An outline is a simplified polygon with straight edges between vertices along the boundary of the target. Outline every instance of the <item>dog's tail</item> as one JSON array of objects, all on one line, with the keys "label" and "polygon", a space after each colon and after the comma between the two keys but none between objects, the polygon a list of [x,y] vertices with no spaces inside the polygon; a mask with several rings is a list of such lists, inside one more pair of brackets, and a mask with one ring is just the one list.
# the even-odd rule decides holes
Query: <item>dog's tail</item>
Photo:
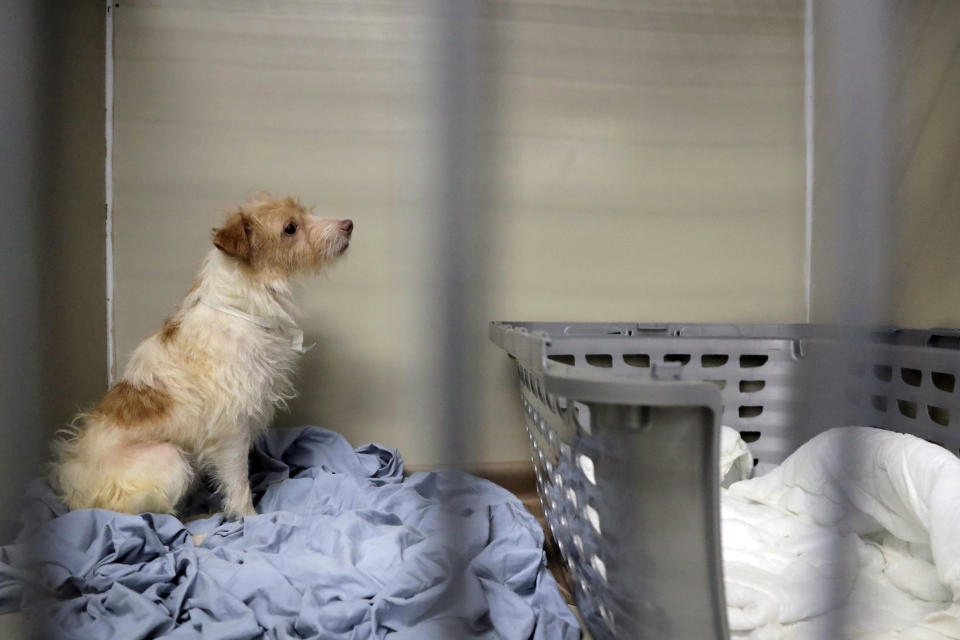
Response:
[{"label": "dog's tail", "polygon": [[59,470],[62,464],[68,461],[73,455],[82,436],[87,423],[93,418],[92,414],[84,412],[77,415],[68,423],[60,426],[56,429],[50,442],[50,458],[46,463],[43,469],[43,473],[54,491],[62,496],[62,490]]},{"label": "dog's tail", "polygon": [[147,512],[162,513],[173,513],[177,504],[186,493],[193,481],[193,470],[182,450],[168,442],[129,442],[119,430],[108,427],[87,429],[77,420],[71,426],[64,428],[54,444],[54,460],[49,473],[50,484],[69,509],[98,508],[134,514]]}]

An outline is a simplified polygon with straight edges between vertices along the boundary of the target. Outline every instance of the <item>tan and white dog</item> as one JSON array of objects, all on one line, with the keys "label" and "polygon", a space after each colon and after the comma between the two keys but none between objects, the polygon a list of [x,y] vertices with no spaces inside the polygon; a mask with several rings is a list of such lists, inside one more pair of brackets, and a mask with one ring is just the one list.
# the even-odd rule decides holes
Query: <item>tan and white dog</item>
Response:
[{"label": "tan and white dog", "polygon": [[299,355],[303,353],[302,336],[293,319],[292,277],[323,267],[347,251],[353,228],[353,221],[321,219],[308,214],[293,198],[278,200],[263,193],[233,213],[222,228],[214,229],[213,245],[192,288],[172,316],[134,351],[123,375],[93,411],[81,415],[55,439],[51,483],[69,509],[100,508],[130,513],[154,512],[171,513],[190,490],[197,471],[210,473],[217,483],[227,517],[235,518],[254,513],[248,476],[247,456],[253,442],[269,425],[276,409],[295,395],[290,378]]}]

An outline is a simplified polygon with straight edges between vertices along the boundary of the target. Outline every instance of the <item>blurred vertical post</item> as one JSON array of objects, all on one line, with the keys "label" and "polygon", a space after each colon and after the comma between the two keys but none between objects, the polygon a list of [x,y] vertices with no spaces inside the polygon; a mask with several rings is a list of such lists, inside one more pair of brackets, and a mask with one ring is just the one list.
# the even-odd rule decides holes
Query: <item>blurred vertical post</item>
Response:
[{"label": "blurred vertical post", "polygon": [[[478,62],[480,34],[478,4],[472,1],[430,0],[430,23],[435,31],[427,38],[432,45],[427,64],[435,75],[428,129],[432,132],[428,152],[426,239],[424,302],[427,328],[431,333],[431,365],[428,370],[429,433],[438,434],[436,458],[450,466],[463,467],[477,441],[480,426],[478,396],[479,378],[478,351],[486,336],[482,331],[477,335],[475,317],[481,310],[483,266],[480,179],[483,164],[479,150],[478,124],[480,107]],[[469,526],[456,503],[456,491],[445,506],[444,546],[458,548],[471,538],[464,527]],[[454,606],[460,588],[458,575],[464,568],[455,567],[444,585],[448,606]]]},{"label": "blurred vertical post", "polygon": [[29,474],[34,470],[43,450],[42,439],[46,433],[47,401],[42,390],[48,377],[38,353],[42,353],[45,330],[41,290],[43,281],[41,232],[43,211],[41,205],[47,156],[43,154],[44,106],[43,84],[38,81],[44,71],[43,37],[49,33],[46,7],[41,3],[5,2],[0,42],[3,64],[0,68],[5,89],[0,99],[2,105],[0,127],[5,142],[0,158],[5,204],[2,217],[5,232],[0,239],[0,265],[4,277],[0,281],[0,299],[6,312],[0,328],[0,345],[4,361],[0,386],[0,416],[4,446],[0,448],[0,508],[4,514],[0,521],[0,544],[7,544],[14,538],[22,492]]},{"label": "blurred vertical post", "polygon": [[814,3],[814,137],[816,177],[813,186],[813,244],[811,317],[816,321],[857,325],[889,323],[892,317],[890,285],[894,260],[894,225],[896,212],[895,163],[899,119],[895,110],[894,85],[893,7],[890,0],[830,0]]},{"label": "blurred vertical post", "polygon": [[[870,361],[868,327],[887,324],[893,320],[891,283],[895,258],[895,222],[897,213],[895,163],[899,131],[894,94],[894,7],[891,0],[826,0],[812,5],[814,71],[814,163],[812,240],[811,320],[841,324],[851,330],[847,344],[839,346],[835,357],[841,361],[829,371],[818,371],[816,379],[803,386],[810,391],[806,431],[798,433],[798,445],[820,430],[844,420],[843,373],[853,360]],[[844,637],[844,608],[831,611],[830,629],[834,637]],[[859,451],[851,447],[841,453],[851,469],[864,468]],[[840,547],[832,550],[834,571],[843,571],[846,565]],[[843,601],[847,594],[839,592],[846,580],[834,579],[835,601]]]},{"label": "blurred vertical post", "polygon": [[442,434],[440,458],[448,464],[462,465],[480,427],[477,387],[479,383],[478,348],[487,339],[484,331],[477,335],[475,316],[482,308],[484,270],[482,207],[481,202],[484,166],[478,129],[482,107],[478,63],[481,37],[478,2],[434,0],[430,3],[433,27],[431,61],[435,75],[431,124],[433,135],[429,149],[427,237],[425,309],[433,336],[434,363],[431,367],[434,433]]}]

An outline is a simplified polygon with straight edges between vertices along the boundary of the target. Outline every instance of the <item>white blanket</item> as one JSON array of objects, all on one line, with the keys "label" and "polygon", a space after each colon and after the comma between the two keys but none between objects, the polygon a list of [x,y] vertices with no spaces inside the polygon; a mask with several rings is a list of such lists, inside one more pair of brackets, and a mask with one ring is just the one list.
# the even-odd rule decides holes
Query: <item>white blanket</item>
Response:
[{"label": "white blanket", "polygon": [[[737,482],[722,490],[722,534],[726,592],[731,638],[817,640],[840,637],[862,640],[912,639],[927,640],[960,639],[960,459],[944,449],[915,437],[866,427],[846,427],[827,431],[805,444],[778,467],[763,477]],[[724,427],[721,476],[745,477],[750,452]]]}]

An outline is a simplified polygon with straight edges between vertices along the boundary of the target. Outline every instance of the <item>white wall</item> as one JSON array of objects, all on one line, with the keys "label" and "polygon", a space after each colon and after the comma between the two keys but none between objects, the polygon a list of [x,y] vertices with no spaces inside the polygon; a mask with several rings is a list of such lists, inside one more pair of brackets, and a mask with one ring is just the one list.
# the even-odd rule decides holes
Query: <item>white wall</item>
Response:
[{"label": "white wall", "polygon": [[[527,459],[511,369],[505,357],[485,341],[487,320],[801,321],[805,318],[804,271],[803,25],[801,1],[731,5],[707,1],[692,3],[622,3],[482,2],[483,38],[494,53],[482,58],[484,131],[490,146],[491,186],[481,227],[486,231],[486,294],[476,321],[475,365],[483,370],[481,435],[466,459],[486,463]],[[189,286],[218,215],[254,189],[296,194],[324,215],[355,218],[357,228],[350,258],[327,277],[304,286],[302,326],[319,347],[304,359],[298,400],[283,423],[315,423],[344,432],[356,444],[373,439],[399,448],[413,465],[442,462],[429,422],[431,346],[421,324],[429,261],[423,223],[428,197],[435,70],[426,2],[131,1],[120,3],[116,25],[115,228],[117,341],[121,365],[140,339],[153,331]]]},{"label": "white wall", "polygon": [[926,0],[918,3],[908,3],[908,14],[902,27],[907,45],[902,48],[896,98],[902,105],[899,127],[902,132],[902,160],[896,180],[896,194],[901,214],[896,228],[898,248],[894,269],[896,294],[894,322],[903,326],[926,327],[960,327],[960,148],[960,3],[949,0]]}]

